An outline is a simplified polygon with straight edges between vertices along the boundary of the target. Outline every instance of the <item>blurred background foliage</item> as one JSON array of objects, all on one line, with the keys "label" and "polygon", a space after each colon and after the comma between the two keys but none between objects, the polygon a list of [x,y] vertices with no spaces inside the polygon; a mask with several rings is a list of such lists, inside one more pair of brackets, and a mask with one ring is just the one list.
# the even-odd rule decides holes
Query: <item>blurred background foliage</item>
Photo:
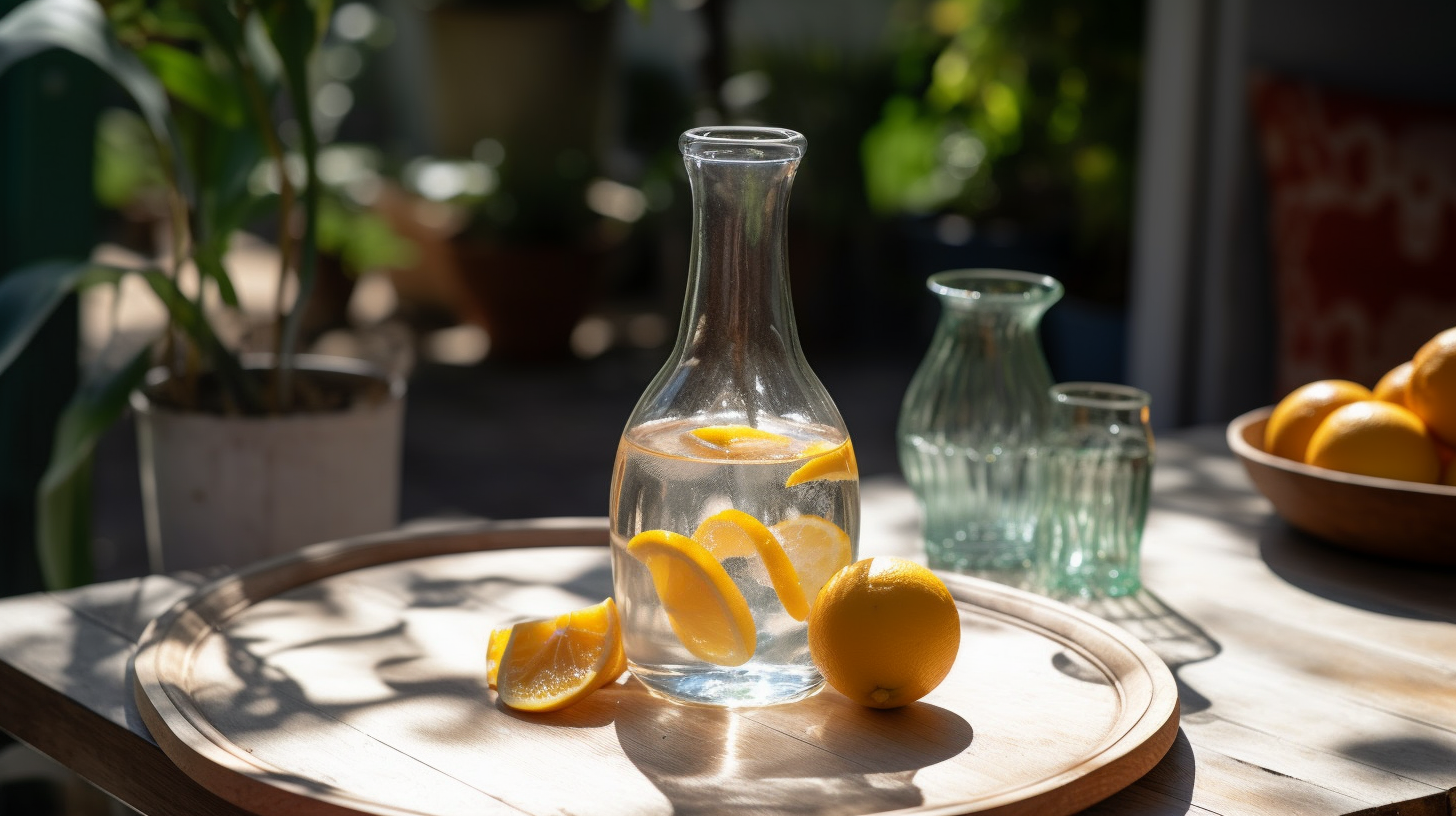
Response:
[{"label": "blurred background foliage", "polygon": [[[510,246],[588,244],[609,250],[596,283],[596,308],[651,309],[671,322],[680,303],[690,199],[676,146],[677,134],[694,125],[728,122],[789,126],[808,135],[811,150],[796,182],[790,230],[794,284],[803,339],[811,347],[914,355],[922,350],[935,307],[922,288],[927,273],[955,266],[1010,266],[1054,274],[1066,284],[1069,298],[1104,310],[1114,335],[1126,302],[1145,0],[868,0],[782,4],[761,0],[564,0],[544,4],[497,0],[350,0],[337,4],[312,79],[325,194],[320,226],[323,249],[341,258],[348,274],[391,267],[399,275],[465,243]],[[112,212],[114,237],[140,244],[160,209],[161,182],[134,114],[110,109],[98,131],[97,195]],[[484,110],[514,95],[514,103],[470,121],[441,115],[439,100],[477,100]],[[263,163],[250,182],[261,199],[276,193],[277,170]],[[505,45],[447,35],[468,25],[508,38]],[[436,207],[379,211],[394,192]],[[193,102],[223,104],[230,96],[198,87]],[[418,246],[423,233],[448,242],[447,248]]]},{"label": "blurred background foliage", "polygon": [[[320,261],[316,301],[329,307],[302,322],[324,353],[399,354],[425,384],[444,383],[449,403],[478,409],[503,371],[575,378],[584,360],[600,363],[562,394],[599,386],[629,403],[660,364],[682,308],[692,204],[676,141],[685,128],[716,123],[765,124],[799,129],[810,141],[790,202],[790,268],[800,335],[815,367],[833,377],[867,429],[892,426],[899,396],[924,351],[939,309],[923,280],[939,269],[996,265],[1049,273],[1064,281],[1068,294],[1042,325],[1057,379],[1120,380],[1145,9],[1141,0],[715,0],[336,0],[308,76],[308,111],[318,142]],[[134,107],[118,87],[98,85],[102,113],[95,135],[94,193],[103,210],[100,239],[147,256],[165,250],[166,179]],[[218,58],[177,22],[194,0],[103,0],[123,36],[144,50],[185,116],[237,117],[240,90],[208,83]],[[295,110],[280,108],[281,160],[241,143],[217,176],[242,186],[250,263],[266,268],[278,238],[277,199],[301,137]],[[27,132],[25,115],[0,119],[0,142],[55,137]],[[893,450],[865,442],[865,472],[893,470]],[[505,340],[514,332],[544,328],[554,337]]]},{"label": "blurred background foliage", "polygon": [[1117,304],[1125,299],[1142,52],[1144,4],[1141,0],[1110,0],[1093,4],[1071,0],[936,0],[900,3],[892,11],[897,89],[884,105],[882,118],[865,134],[862,154],[868,203],[881,214],[955,212],[972,219],[1004,219],[1041,236],[1067,242],[1062,267],[1054,273],[1091,299]]}]

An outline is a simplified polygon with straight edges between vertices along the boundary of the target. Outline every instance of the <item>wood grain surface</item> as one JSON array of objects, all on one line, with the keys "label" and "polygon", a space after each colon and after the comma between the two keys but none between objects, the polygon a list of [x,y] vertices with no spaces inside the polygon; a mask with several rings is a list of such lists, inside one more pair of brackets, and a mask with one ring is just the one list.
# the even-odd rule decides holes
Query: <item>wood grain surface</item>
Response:
[{"label": "wood grain surface", "polygon": [[533,531],[526,542],[510,527],[480,530],[468,536],[398,536],[312,550],[211,585],[161,618],[145,635],[136,658],[137,700],[148,727],[178,766],[220,796],[250,810],[274,814],[684,813],[747,810],[759,813],[1073,813],[1123,788],[1158,763],[1177,733],[1177,690],[1165,664],[1140,641],[1097,618],[1018,590],[957,575],[947,578],[963,614],[962,656],[943,686],[918,703],[888,712],[864,710],[830,689],[803,703],[734,712],[670,704],[627,677],[563,712],[534,716],[505,709],[483,683],[483,657],[490,628],[517,619],[550,616],[600,600],[611,592],[605,527],[597,524]]}]

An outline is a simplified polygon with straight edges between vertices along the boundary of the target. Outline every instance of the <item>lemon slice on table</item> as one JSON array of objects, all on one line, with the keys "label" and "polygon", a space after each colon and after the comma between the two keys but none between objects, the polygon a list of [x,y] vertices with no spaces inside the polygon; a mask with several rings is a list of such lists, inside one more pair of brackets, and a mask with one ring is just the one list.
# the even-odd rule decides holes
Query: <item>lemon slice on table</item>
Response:
[{"label": "lemon slice on table", "polygon": [[756,629],[747,601],[719,561],[699,543],[686,536],[664,530],[650,530],[639,533],[628,542],[626,552],[646,565],[673,631],[690,653],[702,660],[722,666],[737,666],[749,662],[756,648]]},{"label": "lemon slice on table", "polygon": [[805,620],[809,610],[809,598],[806,598],[795,566],[773,533],[753,516],[735,509],[728,509],[711,516],[702,523],[692,537],[714,556],[720,560],[727,557],[757,555],[762,559],[777,594],[786,611],[796,620]]},{"label": "lemon slice on table", "polygon": [[[488,686],[495,690],[498,685],[498,676],[500,664],[514,625],[492,629],[488,640],[486,665]],[[606,667],[602,670],[599,687],[615,682],[627,669],[627,660],[621,638],[612,641],[612,650]]]},{"label": "lemon slice on table", "polygon": [[790,437],[743,425],[717,425],[701,427],[685,433],[680,438],[689,452],[714,458],[737,460],[770,459],[781,459],[793,456],[794,440]]},{"label": "lemon slice on table", "polygon": [[858,478],[857,463],[851,442],[847,438],[844,443],[830,448],[828,443],[817,443],[806,450],[806,454],[811,455],[827,449],[827,451],[811,459],[792,473],[785,482],[785,487],[792,487],[809,482],[822,481],[844,481]]},{"label": "lemon slice on table", "polygon": [[563,614],[555,618],[518,623],[511,627],[509,637],[497,667],[497,690],[502,703],[514,709],[538,712],[554,711],[575,703],[603,685],[605,678],[623,661],[620,619],[614,601],[609,598],[602,603]]},{"label": "lemon slice on table", "polygon": [[487,680],[489,687],[493,689],[497,688],[499,667],[513,627],[508,626],[494,629],[490,632],[486,653]]},{"label": "lemon slice on table", "polygon": [[803,515],[780,522],[769,528],[795,569],[799,585],[807,606],[811,607],[825,583],[838,571],[851,563],[853,552],[850,536],[838,526],[820,516]]},{"label": "lemon slice on table", "polygon": [[609,657],[606,665],[600,674],[598,688],[614,683],[625,673],[628,667],[628,663],[622,638],[620,636],[615,640],[613,649]]}]

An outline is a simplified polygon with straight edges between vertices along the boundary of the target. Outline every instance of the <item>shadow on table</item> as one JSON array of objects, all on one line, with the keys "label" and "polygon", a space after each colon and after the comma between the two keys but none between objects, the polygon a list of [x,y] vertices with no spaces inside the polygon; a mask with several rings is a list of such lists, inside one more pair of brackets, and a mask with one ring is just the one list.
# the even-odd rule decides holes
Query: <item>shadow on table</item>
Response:
[{"label": "shadow on table", "polygon": [[784,812],[829,814],[895,811],[924,805],[924,795],[913,779],[919,770],[959,755],[971,745],[974,735],[971,725],[950,710],[922,702],[886,711],[861,708],[838,695],[823,694],[795,704],[791,710],[767,709],[741,711],[679,706],[650,697],[644,690],[634,704],[617,707],[615,724],[618,741],[628,758],[672,804],[675,814],[735,812]]},{"label": "shadow on table", "polygon": [[1395,737],[1380,739],[1356,739],[1339,747],[1339,753],[1378,767],[1384,767],[1414,775],[1429,773],[1444,773],[1456,766],[1456,750],[1434,740],[1416,737]]},{"label": "shadow on table", "polygon": [[1407,801],[1382,805],[1345,814],[1345,816],[1449,816],[1453,812],[1451,804],[1451,793],[1441,792]]},{"label": "shadow on table", "polygon": [[1192,799],[1196,773],[1194,752],[1184,731],[1180,728],[1174,742],[1160,762],[1135,783],[1090,808],[1080,812],[1078,816],[1112,816],[1132,812],[1162,816],[1180,816],[1193,810]]},{"label": "shadow on table", "polygon": [[1380,614],[1419,620],[1456,622],[1456,599],[1451,590],[1452,579],[1456,579],[1456,568],[1407,563],[1343,549],[1290,526],[1277,517],[1271,517],[1259,532],[1259,554],[1270,570],[1292,586],[1334,602]]},{"label": "shadow on table", "polygon": [[[1210,659],[1221,652],[1221,646],[1195,623],[1167,605],[1159,596],[1145,588],[1134,595],[1114,598],[1071,599],[1067,603],[1123,628],[1150,648],[1171,670],[1178,686],[1181,714],[1186,715],[1201,712],[1210,708],[1211,702],[1178,677],[1179,670],[1184,666]],[[1065,674],[1076,676],[1076,666],[1069,662],[1058,662],[1054,657],[1053,666]]]},{"label": "shadow on table", "polygon": [[[1436,741],[1420,738],[1391,738],[1387,739],[1358,739],[1342,745],[1338,752],[1360,761],[1397,770],[1414,775],[1424,773],[1443,773],[1456,766],[1456,751]],[[1345,816],[1450,816],[1453,793],[1441,792],[1409,800],[1370,808],[1350,813]]]}]

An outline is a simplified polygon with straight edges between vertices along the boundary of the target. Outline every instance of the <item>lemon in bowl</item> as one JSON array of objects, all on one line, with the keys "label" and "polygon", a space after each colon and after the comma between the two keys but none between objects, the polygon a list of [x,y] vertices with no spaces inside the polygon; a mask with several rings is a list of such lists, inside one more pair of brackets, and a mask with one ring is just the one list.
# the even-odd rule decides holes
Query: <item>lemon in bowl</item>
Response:
[{"label": "lemon in bowl", "polygon": [[1359,552],[1417,563],[1456,566],[1456,535],[1452,531],[1452,519],[1456,519],[1456,486],[1412,481],[1341,471],[1279,456],[1264,449],[1266,428],[1273,406],[1252,410],[1232,420],[1227,427],[1226,440],[1258,491],[1269,500],[1277,514],[1290,525],[1331,544]]},{"label": "lemon in bowl", "polygon": [[1324,379],[1305,384],[1286,395],[1274,408],[1264,429],[1263,449],[1275,455],[1304,462],[1308,445],[1316,429],[1334,410],[1351,403],[1375,397],[1369,389],[1357,383],[1341,379]]},{"label": "lemon in bowl", "polygon": [[1311,435],[1304,457],[1305,462],[1313,466],[1359,475],[1419,483],[1437,483],[1441,475],[1441,465],[1435,444],[1422,420],[1409,410],[1395,403],[1372,399],[1348,403],[1330,412]]},{"label": "lemon in bowl", "polygon": [[1407,404],[1425,423],[1435,436],[1449,444],[1456,445],[1456,326],[1437,334],[1417,350],[1411,361],[1412,368],[1405,395]]}]

